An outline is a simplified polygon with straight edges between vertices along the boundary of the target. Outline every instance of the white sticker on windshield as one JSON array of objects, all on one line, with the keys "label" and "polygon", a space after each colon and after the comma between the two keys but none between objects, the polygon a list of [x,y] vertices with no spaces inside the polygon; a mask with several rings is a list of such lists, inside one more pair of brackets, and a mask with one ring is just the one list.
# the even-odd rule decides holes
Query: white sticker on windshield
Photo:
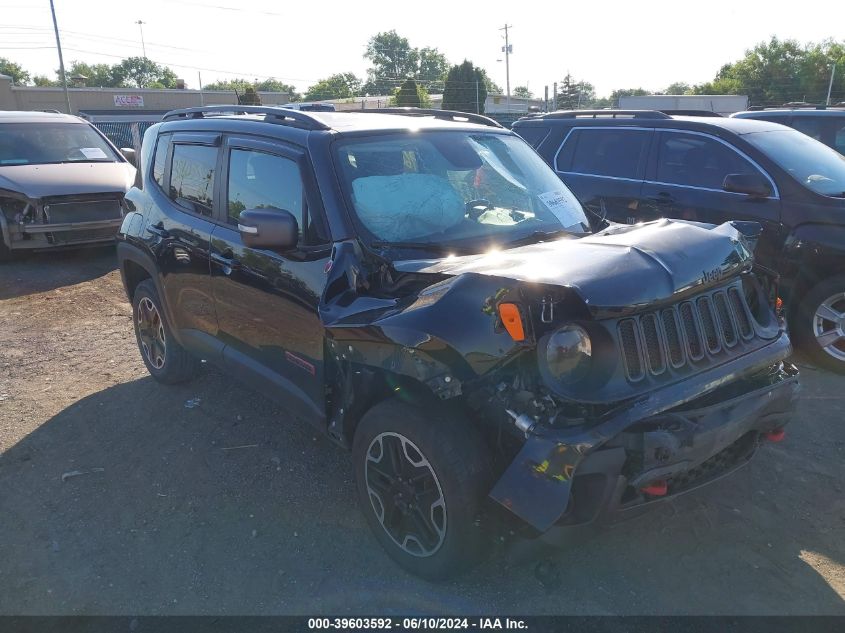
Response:
[{"label": "white sticker on windshield", "polygon": [[538,197],[557,218],[565,228],[581,224],[584,218],[583,211],[577,199],[569,192],[564,190],[560,190],[539,194]]},{"label": "white sticker on windshield", "polygon": [[80,152],[88,159],[105,159],[109,157],[106,154],[101,148],[95,147],[84,147],[80,148]]}]

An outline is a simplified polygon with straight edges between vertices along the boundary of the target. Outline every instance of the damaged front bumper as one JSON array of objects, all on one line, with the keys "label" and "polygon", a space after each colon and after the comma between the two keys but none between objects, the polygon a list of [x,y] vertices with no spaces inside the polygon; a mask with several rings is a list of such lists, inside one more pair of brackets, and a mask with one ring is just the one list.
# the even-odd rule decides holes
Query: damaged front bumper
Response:
[{"label": "damaged front bumper", "polygon": [[114,242],[123,218],[118,217],[114,219],[47,224],[27,223],[8,223],[8,230],[3,230],[3,237],[9,250],[26,250],[43,249],[64,246]]},{"label": "damaged front bumper", "polygon": [[[491,497],[537,531],[553,537],[558,530],[552,528],[590,524],[644,506],[650,502],[680,494],[710,482],[746,463],[763,435],[783,428],[793,413],[799,387],[797,368],[782,361],[790,351],[788,338],[783,334],[777,341],[732,363],[730,368],[716,367],[686,381],[661,389],[609,413],[587,429],[554,429],[538,426],[531,430],[522,448],[490,492]],[[657,481],[664,489],[653,495],[647,494]]]}]

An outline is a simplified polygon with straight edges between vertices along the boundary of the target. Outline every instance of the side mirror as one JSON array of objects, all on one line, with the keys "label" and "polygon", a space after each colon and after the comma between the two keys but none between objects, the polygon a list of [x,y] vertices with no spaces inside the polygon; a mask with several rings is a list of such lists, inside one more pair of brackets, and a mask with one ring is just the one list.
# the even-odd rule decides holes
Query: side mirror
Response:
[{"label": "side mirror", "polygon": [[725,178],[722,187],[724,191],[736,193],[746,194],[753,197],[759,197],[764,198],[772,195],[772,190],[769,181],[760,174],[756,173],[747,173],[745,174],[728,174]]},{"label": "side mirror", "polygon": [[290,250],[297,246],[299,230],[298,223],[293,214],[286,210],[271,208],[245,210],[239,214],[238,228],[245,246],[252,248],[257,248],[281,250]]},{"label": "side mirror", "polygon": [[137,167],[136,158],[136,151],[132,148],[120,148],[120,151],[124,158],[134,166]]}]

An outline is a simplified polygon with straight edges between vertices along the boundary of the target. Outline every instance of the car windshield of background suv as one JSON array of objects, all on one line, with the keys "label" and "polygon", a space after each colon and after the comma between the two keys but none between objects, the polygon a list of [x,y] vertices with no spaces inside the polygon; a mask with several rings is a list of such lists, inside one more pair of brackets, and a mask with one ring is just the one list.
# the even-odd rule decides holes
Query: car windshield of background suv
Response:
[{"label": "car windshield of background suv", "polygon": [[804,186],[822,195],[837,197],[845,197],[845,157],[826,145],[796,130],[779,130],[744,134],[743,138],[765,154]]},{"label": "car windshield of background suv", "polygon": [[0,166],[93,162],[114,162],[118,160],[114,152],[100,135],[88,125],[72,123],[2,123],[0,127]]},{"label": "car windshield of background suv", "polygon": [[339,169],[358,221],[373,240],[394,243],[410,242],[441,245],[484,243],[506,244],[532,235],[566,231],[579,234],[589,232],[589,223],[579,202],[535,152],[521,138],[502,134],[481,134],[450,132],[431,132],[411,135],[407,134],[348,140],[337,144],[336,155]]}]

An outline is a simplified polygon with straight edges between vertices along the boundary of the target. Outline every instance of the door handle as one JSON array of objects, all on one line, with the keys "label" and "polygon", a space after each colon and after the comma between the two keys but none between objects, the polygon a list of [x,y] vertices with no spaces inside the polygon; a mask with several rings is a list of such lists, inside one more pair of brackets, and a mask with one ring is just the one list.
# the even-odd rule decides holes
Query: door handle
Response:
[{"label": "door handle", "polygon": [[673,204],[675,201],[674,197],[670,194],[665,192],[661,192],[655,197],[650,198],[651,201],[657,205],[662,206]]},{"label": "door handle", "polygon": [[146,231],[154,235],[156,235],[164,239],[170,238],[170,233],[163,226],[163,222],[159,222],[154,225],[147,225]]},{"label": "door handle", "polygon": [[234,254],[230,249],[226,249],[223,253],[211,253],[210,256],[211,261],[223,268],[223,272],[228,275],[234,270],[240,267],[239,261],[234,258]]}]

